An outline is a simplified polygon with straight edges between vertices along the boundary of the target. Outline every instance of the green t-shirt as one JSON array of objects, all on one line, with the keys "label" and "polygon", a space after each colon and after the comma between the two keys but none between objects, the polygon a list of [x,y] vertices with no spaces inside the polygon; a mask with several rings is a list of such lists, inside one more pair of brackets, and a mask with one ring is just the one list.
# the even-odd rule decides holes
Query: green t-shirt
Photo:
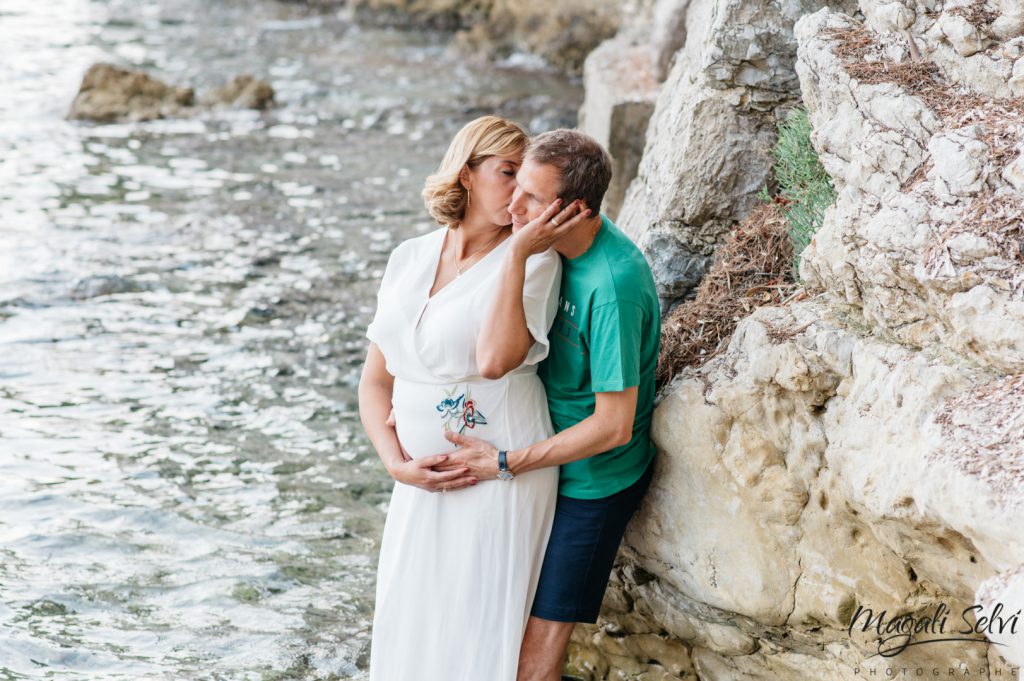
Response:
[{"label": "green t-shirt", "polygon": [[632,439],[625,445],[561,466],[559,493],[573,498],[592,499],[608,496],[628,487],[640,477],[656,452],[649,435],[655,390],[655,372],[660,348],[660,308],[654,279],[647,261],[636,245],[603,214],[601,226],[588,250],[574,259],[564,258],[558,312],[549,335],[550,351],[537,370],[545,386],[550,413],[556,433],[575,425],[594,413],[596,392],[616,392],[638,385],[638,395]]}]

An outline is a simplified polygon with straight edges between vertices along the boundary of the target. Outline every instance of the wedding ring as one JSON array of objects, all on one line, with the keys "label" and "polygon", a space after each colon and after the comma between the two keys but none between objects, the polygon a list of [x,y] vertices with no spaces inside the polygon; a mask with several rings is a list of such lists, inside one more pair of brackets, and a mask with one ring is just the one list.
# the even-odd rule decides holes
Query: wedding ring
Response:
[{"label": "wedding ring", "polygon": [[442,493],[446,493],[447,489],[446,487],[442,486],[441,489]]},{"label": "wedding ring", "polygon": [[552,217],[551,221],[555,226],[559,226],[560,223],[556,217]]}]

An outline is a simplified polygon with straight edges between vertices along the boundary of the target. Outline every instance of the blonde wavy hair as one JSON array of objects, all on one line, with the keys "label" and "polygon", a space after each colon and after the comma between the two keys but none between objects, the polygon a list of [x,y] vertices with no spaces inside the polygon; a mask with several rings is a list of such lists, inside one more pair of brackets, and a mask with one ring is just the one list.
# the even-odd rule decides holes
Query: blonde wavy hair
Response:
[{"label": "blonde wavy hair", "polygon": [[426,179],[422,194],[428,212],[441,225],[456,228],[464,217],[469,197],[468,192],[459,179],[464,168],[474,169],[488,157],[522,154],[528,145],[529,137],[522,127],[512,121],[496,116],[483,116],[468,123],[455,135],[437,171]]}]

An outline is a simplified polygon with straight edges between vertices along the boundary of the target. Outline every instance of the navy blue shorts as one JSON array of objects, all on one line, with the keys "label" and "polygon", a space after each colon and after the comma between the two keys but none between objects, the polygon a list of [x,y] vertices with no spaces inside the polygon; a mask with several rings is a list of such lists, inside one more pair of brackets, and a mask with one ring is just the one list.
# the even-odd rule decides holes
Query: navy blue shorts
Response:
[{"label": "navy blue shorts", "polygon": [[538,587],[530,615],[551,621],[596,623],[619,545],[629,522],[648,488],[654,469],[654,459],[638,480],[629,487],[607,497],[596,499],[578,499],[558,495],[552,530],[541,569]]}]

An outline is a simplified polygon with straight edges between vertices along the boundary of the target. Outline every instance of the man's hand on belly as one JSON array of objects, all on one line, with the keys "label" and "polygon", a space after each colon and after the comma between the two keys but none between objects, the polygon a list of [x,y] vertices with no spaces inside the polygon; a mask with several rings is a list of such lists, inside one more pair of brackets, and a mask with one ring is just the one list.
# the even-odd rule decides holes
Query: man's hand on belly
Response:
[{"label": "man's hand on belly", "polygon": [[467,475],[475,477],[480,480],[496,479],[498,474],[498,450],[490,443],[481,439],[465,435],[452,431],[447,431],[444,437],[454,444],[459,445],[459,449],[447,453],[447,460],[433,467],[433,471],[448,472],[463,468],[468,470]]}]

